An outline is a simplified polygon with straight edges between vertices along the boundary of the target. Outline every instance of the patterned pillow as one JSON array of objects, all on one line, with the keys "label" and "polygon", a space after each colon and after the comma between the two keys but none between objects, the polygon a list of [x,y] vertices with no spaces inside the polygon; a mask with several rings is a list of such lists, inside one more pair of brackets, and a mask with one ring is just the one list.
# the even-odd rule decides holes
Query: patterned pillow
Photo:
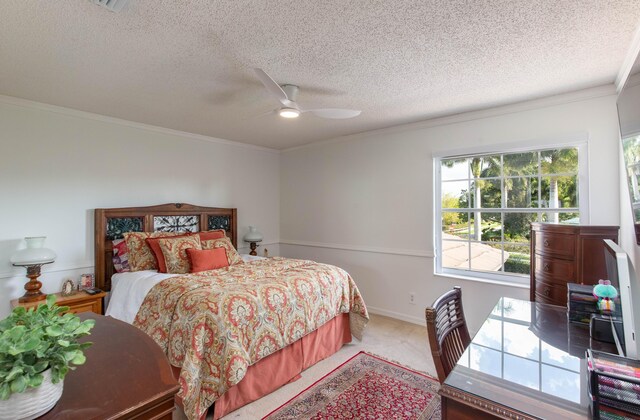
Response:
[{"label": "patterned pillow", "polygon": [[128,258],[128,250],[127,245],[124,239],[120,239],[112,241],[112,245],[113,253],[112,259],[115,269],[117,273],[127,272],[131,271],[130,268]]},{"label": "patterned pillow", "polygon": [[166,265],[167,273],[180,274],[189,273],[191,268],[190,261],[186,250],[190,248],[201,250],[201,245],[199,237],[196,235],[192,235],[173,238],[163,238],[158,241],[164,257]]},{"label": "patterned pillow", "polygon": [[131,271],[150,270],[158,270],[158,265],[151,249],[145,241],[147,238],[164,237],[174,236],[184,234],[180,232],[128,232],[123,234],[129,253],[129,264]]},{"label": "patterned pillow", "polygon": [[224,248],[226,252],[227,258],[230,266],[244,263],[242,258],[234,247],[229,238],[224,237],[218,239],[201,241],[202,249]]},{"label": "patterned pillow", "polygon": [[[158,273],[167,273],[166,263],[161,249],[159,244],[159,240],[163,237],[158,237],[156,238],[147,238],[145,241],[150,248],[154,256],[156,263],[158,267]],[[179,234],[172,237],[179,237],[188,236],[192,233],[185,233],[183,234]]]}]

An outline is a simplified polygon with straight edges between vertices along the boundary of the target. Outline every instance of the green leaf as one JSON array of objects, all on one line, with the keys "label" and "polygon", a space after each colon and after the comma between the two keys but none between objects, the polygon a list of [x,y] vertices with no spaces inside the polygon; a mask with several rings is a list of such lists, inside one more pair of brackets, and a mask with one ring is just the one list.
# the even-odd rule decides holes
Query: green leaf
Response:
[{"label": "green leaf", "polygon": [[47,326],[45,330],[48,336],[55,337],[60,336],[63,332],[62,328],[60,326],[56,325],[51,325],[53,326]]},{"label": "green leaf", "polygon": [[49,366],[49,362],[44,360],[40,360],[42,361],[38,361],[33,367],[36,373],[40,373],[47,369]]},{"label": "green leaf", "polygon": [[72,360],[71,362],[76,365],[81,365],[85,363],[86,359],[86,358],[82,352],[77,350],[76,355]]},{"label": "green leaf", "polygon": [[13,341],[16,341],[22,337],[27,331],[26,327],[21,325],[18,325],[5,332],[6,336],[6,338],[7,338]]},{"label": "green leaf", "polygon": [[93,342],[83,342],[85,343],[80,343],[79,348],[79,349],[84,350],[93,345]]},{"label": "green leaf", "polygon": [[92,326],[84,323],[82,323],[79,327],[75,329],[74,334],[78,334],[79,335],[88,333]]},{"label": "green leaf", "polygon": [[22,345],[23,351],[24,352],[29,352],[35,350],[40,344],[41,340],[37,337],[33,336],[35,337],[28,338],[26,342]]},{"label": "green leaf", "polygon": [[76,357],[78,353],[82,353],[78,351],[68,351],[64,353],[64,358],[67,363],[69,363],[73,361]]},{"label": "green leaf", "polygon": [[37,387],[41,385],[43,381],[44,377],[42,374],[35,374],[35,375],[29,378],[28,386],[31,387]]},{"label": "green leaf", "polygon": [[14,366],[5,378],[5,381],[8,382],[12,381],[17,377],[23,373],[23,369],[19,366]]},{"label": "green leaf", "polygon": [[4,383],[0,384],[0,400],[7,400],[11,394],[11,392],[10,385],[7,383]]},{"label": "green leaf", "polygon": [[21,375],[21,376],[16,377],[11,383],[11,392],[14,393],[19,393],[23,392],[26,388],[28,384],[26,377]]},{"label": "green leaf", "polygon": [[46,302],[46,304],[49,309],[53,307],[55,305],[56,297],[54,294],[49,294],[51,295],[47,295]]},{"label": "green leaf", "polygon": [[70,307],[68,306],[60,306],[55,308],[56,313],[61,313],[69,311]]}]

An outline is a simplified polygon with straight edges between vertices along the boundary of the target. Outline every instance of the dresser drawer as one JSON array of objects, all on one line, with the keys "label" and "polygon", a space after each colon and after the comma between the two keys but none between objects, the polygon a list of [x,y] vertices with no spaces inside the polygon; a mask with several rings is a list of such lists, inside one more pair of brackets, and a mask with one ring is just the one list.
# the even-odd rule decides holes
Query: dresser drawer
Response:
[{"label": "dresser drawer", "polygon": [[575,282],[576,276],[575,262],[571,261],[535,254],[535,276],[538,280],[543,279],[548,282],[564,284],[571,282]]},{"label": "dresser drawer", "polygon": [[575,235],[544,232],[536,231],[535,234],[535,239],[536,243],[535,250],[536,254],[550,254],[565,257],[568,259],[574,259],[576,252],[576,244]]},{"label": "dresser drawer", "polygon": [[85,303],[82,303],[71,306],[68,312],[76,314],[85,312],[89,312],[100,313],[100,312],[95,302],[89,302]]},{"label": "dresser drawer", "polygon": [[538,302],[547,303],[557,305],[566,306],[567,298],[567,286],[554,283],[550,283],[542,281],[536,281],[535,286],[535,301]]}]

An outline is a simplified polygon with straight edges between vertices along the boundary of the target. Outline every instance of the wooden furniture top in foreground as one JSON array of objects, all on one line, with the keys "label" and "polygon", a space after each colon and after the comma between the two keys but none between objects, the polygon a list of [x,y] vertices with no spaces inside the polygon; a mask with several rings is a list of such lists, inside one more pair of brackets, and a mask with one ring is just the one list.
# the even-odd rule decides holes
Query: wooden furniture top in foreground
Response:
[{"label": "wooden furniture top in foreground", "polygon": [[81,319],[96,319],[96,324],[89,336],[83,337],[80,341],[90,341],[94,344],[85,351],[87,361],[65,377],[62,397],[51,411],[39,418],[44,419],[84,420],[89,419],[162,419],[171,420],[174,407],[174,397],[180,387],[173,376],[170,364],[159,346],[149,337],[137,328],[116,319],[91,313],[79,314]]},{"label": "wooden furniture top in foreground", "polygon": [[237,210],[233,208],[222,208],[195,206],[183,203],[171,203],[157,206],[98,209],[94,210],[95,228],[95,286],[108,292],[111,288],[111,277],[115,272],[112,260],[112,241],[121,238],[123,233],[130,232],[152,232],[156,231],[173,232],[193,232],[223,229],[237,249]]},{"label": "wooden furniture top in foreground", "polygon": [[588,347],[616,354],[615,345],[590,340],[588,325],[568,323],[565,307],[506,298],[501,298],[441,387],[443,419],[502,418],[535,419],[588,419],[589,399],[587,387],[585,352]]},{"label": "wooden furniture top in foreground", "polygon": [[[74,313],[93,312],[97,314],[102,314],[103,307],[102,303],[103,299],[107,294],[103,292],[91,295],[83,291],[79,291],[74,294],[69,296],[63,296],[59,293],[55,293],[56,299],[56,304],[59,306],[69,306],[70,308],[68,312]],[[11,300],[11,307],[21,306],[27,308],[27,309],[36,307],[42,304],[46,304],[46,300],[42,300],[33,302],[25,302],[21,303],[18,299]]]}]

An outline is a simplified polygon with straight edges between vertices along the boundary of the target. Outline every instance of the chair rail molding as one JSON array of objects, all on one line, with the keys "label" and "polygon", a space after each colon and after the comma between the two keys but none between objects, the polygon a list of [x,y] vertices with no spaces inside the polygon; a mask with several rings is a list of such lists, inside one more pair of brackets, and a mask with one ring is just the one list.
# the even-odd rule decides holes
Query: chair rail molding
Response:
[{"label": "chair rail molding", "polygon": [[427,258],[434,258],[434,252],[431,250],[418,250],[412,249],[390,248],[363,246],[334,243],[316,242],[282,239],[279,244],[288,245],[322,248],[336,249],[360,252],[376,253]]}]

